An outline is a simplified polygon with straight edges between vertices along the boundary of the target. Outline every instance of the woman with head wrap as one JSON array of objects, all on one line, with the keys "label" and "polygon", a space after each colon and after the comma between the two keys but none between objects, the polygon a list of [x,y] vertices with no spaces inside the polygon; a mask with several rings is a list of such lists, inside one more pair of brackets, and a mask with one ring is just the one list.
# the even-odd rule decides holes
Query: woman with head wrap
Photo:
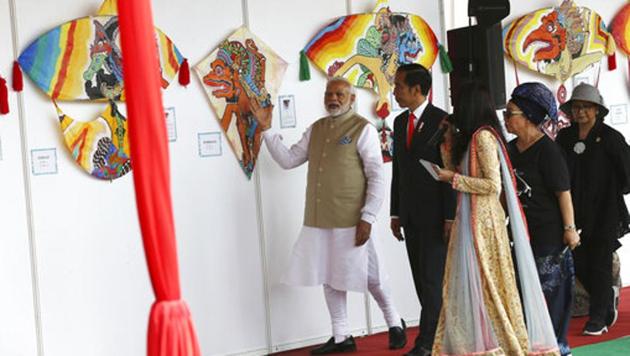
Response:
[{"label": "woman with head wrap", "polygon": [[604,123],[604,117],[609,113],[597,88],[583,83],[574,88],[571,99],[559,108],[572,120],[572,125],[560,131],[557,141],[566,154],[571,180],[571,191],[575,213],[577,227],[582,230],[582,246],[574,252],[576,275],[590,296],[589,319],[582,332],[587,335],[600,335],[606,332],[616,320],[617,314],[615,307],[611,273],[612,267],[612,252],[620,246],[617,239],[629,232],[630,217],[622,195],[630,193],[630,150],[623,135]]},{"label": "woman with head wrap", "polygon": [[[533,355],[548,356],[560,354],[550,317],[546,309],[535,262],[527,235],[527,228],[515,187],[515,181],[496,110],[487,89],[479,83],[472,82],[462,86],[460,96],[454,110],[443,149],[445,168],[434,168],[440,181],[449,182],[458,193],[458,207],[448,246],[442,292],[443,300],[432,355],[496,355],[518,356]],[[514,243],[514,259],[513,261],[506,223],[506,210],[509,215],[511,236]],[[521,293],[517,287],[514,260],[517,266]],[[501,195],[505,198],[505,211],[501,201]]]},{"label": "woman with head wrap", "polygon": [[534,255],[541,284],[560,350],[562,355],[569,355],[571,351],[567,339],[568,326],[571,315],[571,305],[574,289],[574,270],[572,254],[567,250],[577,247],[580,239],[576,230],[570,190],[570,179],[568,169],[561,148],[540,130],[540,125],[546,120],[557,120],[557,108],[553,93],[541,83],[524,83],[515,88],[504,112],[505,123],[507,131],[518,136],[508,144],[508,150],[517,178],[518,194],[526,216],[531,245]]}]

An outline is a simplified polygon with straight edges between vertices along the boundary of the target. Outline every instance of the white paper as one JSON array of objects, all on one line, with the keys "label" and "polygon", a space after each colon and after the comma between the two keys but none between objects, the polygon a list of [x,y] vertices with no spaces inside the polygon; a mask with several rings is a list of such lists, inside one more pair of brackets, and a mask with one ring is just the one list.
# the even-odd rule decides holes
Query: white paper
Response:
[{"label": "white paper", "polygon": [[617,105],[611,105],[610,108],[610,113],[611,123],[614,125],[626,124],[628,121],[627,105],[625,104],[621,104]]},{"label": "white paper", "polygon": [[46,149],[31,149],[31,159],[32,171],[33,175],[40,175],[57,174],[57,157],[55,148],[50,148]]},{"label": "white paper", "polygon": [[573,86],[574,88],[578,86],[579,84],[583,83],[590,84],[590,76],[586,76],[582,75],[583,76],[574,76],[573,79]]},{"label": "white paper", "polygon": [[296,127],[295,99],[293,95],[283,95],[278,97],[279,103],[280,124],[281,128],[292,128]]},{"label": "white paper", "polygon": [[423,159],[418,160],[423,166],[435,180],[438,180],[438,176],[437,173],[440,168],[437,164],[431,162]]},{"label": "white paper", "polygon": [[177,140],[176,118],[175,113],[175,109],[174,107],[170,107],[165,109],[166,123],[167,133],[169,142],[173,142]]},{"label": "white paper", "polygon": [[207,157],[220,156],[222,153],[221,140],[221,136],[220,132],[210,132],[206,133],[198,133],[198,141],[199,157]]},{"label": "white paper", "polygon": [[3,155],[2,144],[1,136],[0,139],[0,161],[4,160],[3,159]]}]

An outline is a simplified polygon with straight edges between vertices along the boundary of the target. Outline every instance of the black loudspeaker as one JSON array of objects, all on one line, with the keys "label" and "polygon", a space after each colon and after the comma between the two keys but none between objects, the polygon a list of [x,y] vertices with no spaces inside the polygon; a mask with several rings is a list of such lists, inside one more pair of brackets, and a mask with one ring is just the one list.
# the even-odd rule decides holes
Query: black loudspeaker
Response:
[{"label": "black loudspeaker", "polygon": [[503,55],[502,32],[501,23],[489,27],[473,26],[455,29],[447,31],[448,53],[453,65],[453,71],[449,74],[451,91],[451,103],[455,106],[458,98],[460,85],[467,80],[475,79],[485,84],[489,90],[497,109],[505,108],[506,103],[504,62]]},{"label": "black loudspeaker", "polygon": [[487,26],[496,24],[509,15],[510,11],[510,5],[509,0],[469,0],[468,9],[468,17],[476,17],[478,25]]}]

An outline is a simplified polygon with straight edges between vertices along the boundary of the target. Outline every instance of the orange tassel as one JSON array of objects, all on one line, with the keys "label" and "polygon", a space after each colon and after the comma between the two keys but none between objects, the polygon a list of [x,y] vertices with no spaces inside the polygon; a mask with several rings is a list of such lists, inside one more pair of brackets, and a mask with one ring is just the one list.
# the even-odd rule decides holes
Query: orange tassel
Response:
[{"label": "orange tassel", "polygon": [[190,72],[189,65],[187,59],[184,59],[180,67],[179,72],[179,81],[180,85],[185,86],[187,86],[190,82]]},{"label": "orange tassel", "polygon": [[0,77],[0,114],[4,115],[9,113],[8,96],[8,90],[6,85],[6,81],[4,78]]},{"label": "orange tassel", "polygon": [[22,72],[20,68],[18,61],[14,61],[13,66],[13,81],[12,86],[13,90],[17,92],[21,92],[23,89],[23,79]]}]

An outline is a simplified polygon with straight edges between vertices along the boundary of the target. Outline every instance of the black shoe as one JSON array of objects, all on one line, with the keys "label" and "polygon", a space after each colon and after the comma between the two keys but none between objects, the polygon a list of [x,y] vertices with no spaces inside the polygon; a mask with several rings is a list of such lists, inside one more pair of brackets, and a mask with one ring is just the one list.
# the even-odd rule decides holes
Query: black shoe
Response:
[{"label": "black shoe", "polygon": [[352,352],[356,351],[356,344],[353,337],[351,336],[344,341],[339,343],[335,343],[334,337],[332,337],[323,345],[310,351],[310,355],[318,355],[334,353],[339,353]]},{"label": "black shoe", "polygon": [[402,318],[401,321],[402,327],[393,327],[389,328],[389,349],[400,349],[404,347],[407,343],[406,330],[406,326],[405,322]]},{"label": "black shoe", "polygon": [[408,352],[403,355],[406,356],[431,356],[431,350],[428,349],[424,347],[417,345],[415,347]]},{"label": "black shoe", "polygon": [[612,303],[611,308],[608,313],[608,316],[606,322],[606,326],[609,328],[613,326],[616,322],[618,317],[619,293],[619,291],[618,287],[614,286],[613,286],[613,299]]},{"label": "black shoe", "polygon": [[584,329],[583,330],[583,335],[598,336],[603,334],[607,332],[608,331],[607,326],[603,323],[589,320],[585,325]]}]

